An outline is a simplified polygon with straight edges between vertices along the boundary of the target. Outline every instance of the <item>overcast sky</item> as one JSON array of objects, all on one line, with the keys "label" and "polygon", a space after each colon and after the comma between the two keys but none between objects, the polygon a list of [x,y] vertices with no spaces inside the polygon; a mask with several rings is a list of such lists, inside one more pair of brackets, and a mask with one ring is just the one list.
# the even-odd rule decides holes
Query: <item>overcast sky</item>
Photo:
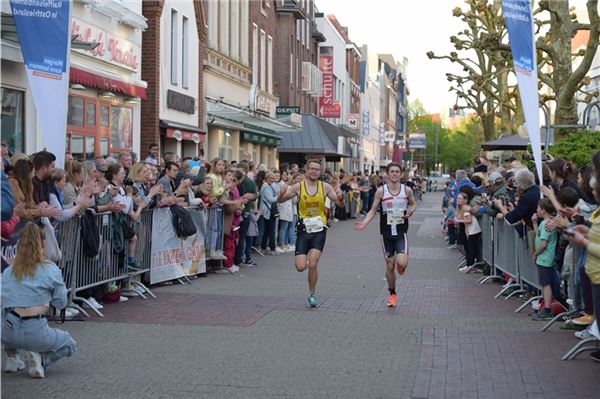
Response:
[{"label": "overcast sky", "polygon": [[449,85],[444,74],[455,67],[445,60],[429,60],[424,53],[431,50],[438,54],[448,54],[452,48],[448,38],[461,29],[460,20],[452,16],[452,9],[461,1],[435,0],[316,0],[317,8],[325,14],[335,14],[341,24],[348,27],[350,39],[358,45],[368,44],[370,53],[392,53],[397,61],[401,61],[403,57],[407,57],[409,62],[407,75],[411,101],[418,98],[424,105],[427,111],[433,113],[444,111],[454,105],[455,97],[448,92]]}]

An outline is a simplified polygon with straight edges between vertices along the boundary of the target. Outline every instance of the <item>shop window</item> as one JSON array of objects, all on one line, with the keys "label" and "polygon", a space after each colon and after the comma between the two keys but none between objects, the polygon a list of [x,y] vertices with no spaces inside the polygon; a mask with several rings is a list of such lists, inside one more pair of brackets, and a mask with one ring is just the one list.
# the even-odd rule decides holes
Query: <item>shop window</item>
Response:
[{"label": "shop window", "polygon": [[68,124],[70,125],[84,127],[84,102],[83,98],[79,97],[69,96],[68,107]]},{"label": "shop window", "polygon": [[105,138],[101,138],[100,141],[100,156],[108,156],[109,152],[109,140]]},{"label": "shop window", "polygon": [[91,136],[86,136],[85,139],[85,159],[89,160],[93,160],[95,157],[95,137]]},{"label": "shop window", "polygon": [[2,105],[1,118],[1,139],[3,143],[6,143],[10,152],[24,152],[24,91],[16,90],[2,87],[1,90]]},{"label": "shop window", "polygon": [[96,124],[96,104],[92,103],[86,103],[86,120],[85,124],[89,126],[95,126]]},{"label": "shop window", "polygon": [[105,105],[101,105],[101,126],[104,127],[110,127],[110,110],[109,106]]},{"label": "shop window", "polygon": [[258,166],[259,155],[259,151],[258,150],[257,145],[255,145],[253,146],[252,155],[252,159],[255,165]]},{"label": "shop window", "polygon": [[72,135],[71,137],[70,144],[70,151],[74,159],[83,159],[84,157],[84,140],[83,136]]},{"label": "shop window", "polygon": [[133,131],[133,113],[131,108],[113,106],[112,109],[111,137],[113,150],[118,149],[131,149],[132,145]]},{"label": "shop window", "polygon": [[219,158],[226,160],[231,161],[233,156],[233,152],[231,144],[231,133],[227,131],[225,131],[223,135],[222,145],[220,146],[219,151]]}]

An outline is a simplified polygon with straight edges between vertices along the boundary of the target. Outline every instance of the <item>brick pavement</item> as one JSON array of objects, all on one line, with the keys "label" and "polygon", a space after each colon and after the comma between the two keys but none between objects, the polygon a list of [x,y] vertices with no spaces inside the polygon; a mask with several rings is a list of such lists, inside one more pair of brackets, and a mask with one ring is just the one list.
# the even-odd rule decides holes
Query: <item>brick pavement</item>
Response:
[{"label": "brick pavement", "polygon": [[62,398],[437,398],[599,398],[600,367],[583,354],[577,361],[561,362],[558,358],[577,341],[571,334],[554,328],[545,333],[538,332],[540,325],[513,311],[518,305],[517,300],[492,299],[499,289],[497,284],[478,285],[476,276],[457,273],[458,254],[445,248],[439,233],[439,220],[435,213],[437,197],[426,196],[410,230],[411,260],[406,275],[398,281],[399,306],[393,310],[385,307],[386,294],[382,256],[375,222],[362,234],[351,230],[352,221],[341,222],[331,230],[321,264],[318,289],[319,309],[306,308],[306,274],[295,273],[291,255],[257,258],[258,268],[242,269],[238,275],[213,275],[190,284],[156,287],[157,300],[132,299],[128,303],[105,305],[105,319],[94,317],[88,322],[72,322],[65,325],[79,343],[80,352],[49,370],[46,381],[30,381],[24,374],[3,375],[2,396],[13,398],[45,397],[49,391]]}]

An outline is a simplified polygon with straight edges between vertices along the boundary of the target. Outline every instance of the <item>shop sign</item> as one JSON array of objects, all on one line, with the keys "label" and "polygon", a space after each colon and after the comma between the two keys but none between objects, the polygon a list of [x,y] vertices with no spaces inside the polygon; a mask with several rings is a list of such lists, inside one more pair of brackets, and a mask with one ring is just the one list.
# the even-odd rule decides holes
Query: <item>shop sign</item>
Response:
[{"label": "shop sign", "polygon": [[275,109],[276,105],[276,101],[261,93],[257,93],[256,106],[256,110],[270,115],[273,109]]},{"label": "shop sign", "polygon": [[107,31],[74,18],[72,18],[71,29],[71,36],[77,36],[78,40],[88,43],[96,43],[100,44],[93,50],[87,50],[73,49],[72,51],[87,55],[135,72],[139,72],[139,64],[141,57],[141,47],[136,44]]},{"label": "shop sign", "polygon": [[319,100],[319,116],[326,118],[340,118],[340,104],[334,101],[333,53],[333,47],[320,47],[320,57],[319,64],[322,75],[322,94]]},{"label": "shop sign", "polygon": [[385,132],[384,141],[387,142],[393,142],[395,138],[395,131],[391,130],[393,131],[387,131]]},{"label": "shop sign", "polygon": [[356,130],[360,129],[359,128],[359,114],[348,114],[346,117],[346,125],[350,128]]},{"label": "shop sign", "polygon": [[201,142],[205,141],[206,137],[205,135],[201,135],[197,133],[178,129],[168,128],[166,131],[166,137],[175,139],[178,141],[186,140],[184,141],[192,141],[197,144]]},{"label": "shop sign", "polygon": [[276,114],[279,115],[289,115],[293,113],[300,114],[300,106],[280,106],[276,107]]},{"label": "shop sign", "polygon": [[195,98],[181,93],[176,92],[172,90],[167,90],[167,107],[178,111],[190,114],[195,114]]},{"label": "shop sign", "polygon": [[364,110],[362,114],[362,132],[363,136],[369,136],[370,115],[370,110]]},{"label": "shop sign", "polygon": [[267,137],[265,136],[248,133],[245,132],[243,135],[243,140],[254,143],[261,144],[269,146],[276,146],[280,143],[280,139]]}]

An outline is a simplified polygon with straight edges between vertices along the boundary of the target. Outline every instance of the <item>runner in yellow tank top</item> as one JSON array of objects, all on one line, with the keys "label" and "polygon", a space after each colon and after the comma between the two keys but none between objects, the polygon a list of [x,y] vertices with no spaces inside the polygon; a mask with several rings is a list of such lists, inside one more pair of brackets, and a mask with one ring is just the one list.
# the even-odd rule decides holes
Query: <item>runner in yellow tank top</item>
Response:
[{"label": "runner in yellow tank top", "polygon": [[326,229],[325,198],[328,197],[340,207],[344,206],[341,191],[324,182],[318,180],[321,173],[321,162],[317,160],[309,160],[305,167],[305,181],[291,186],[285,184],[281,186],[278,198],[279,203],[287,201],[297,195],[299,196],[298,207],[298,221],[296,227],[297,235],[296,239],[295,264],[297,271],[302,272],[308,268],[308,279],[309,293],[308,302],[310,307],[317,307],[317,302],[315,292],[318,276],[317,266],[326,241]]}]

